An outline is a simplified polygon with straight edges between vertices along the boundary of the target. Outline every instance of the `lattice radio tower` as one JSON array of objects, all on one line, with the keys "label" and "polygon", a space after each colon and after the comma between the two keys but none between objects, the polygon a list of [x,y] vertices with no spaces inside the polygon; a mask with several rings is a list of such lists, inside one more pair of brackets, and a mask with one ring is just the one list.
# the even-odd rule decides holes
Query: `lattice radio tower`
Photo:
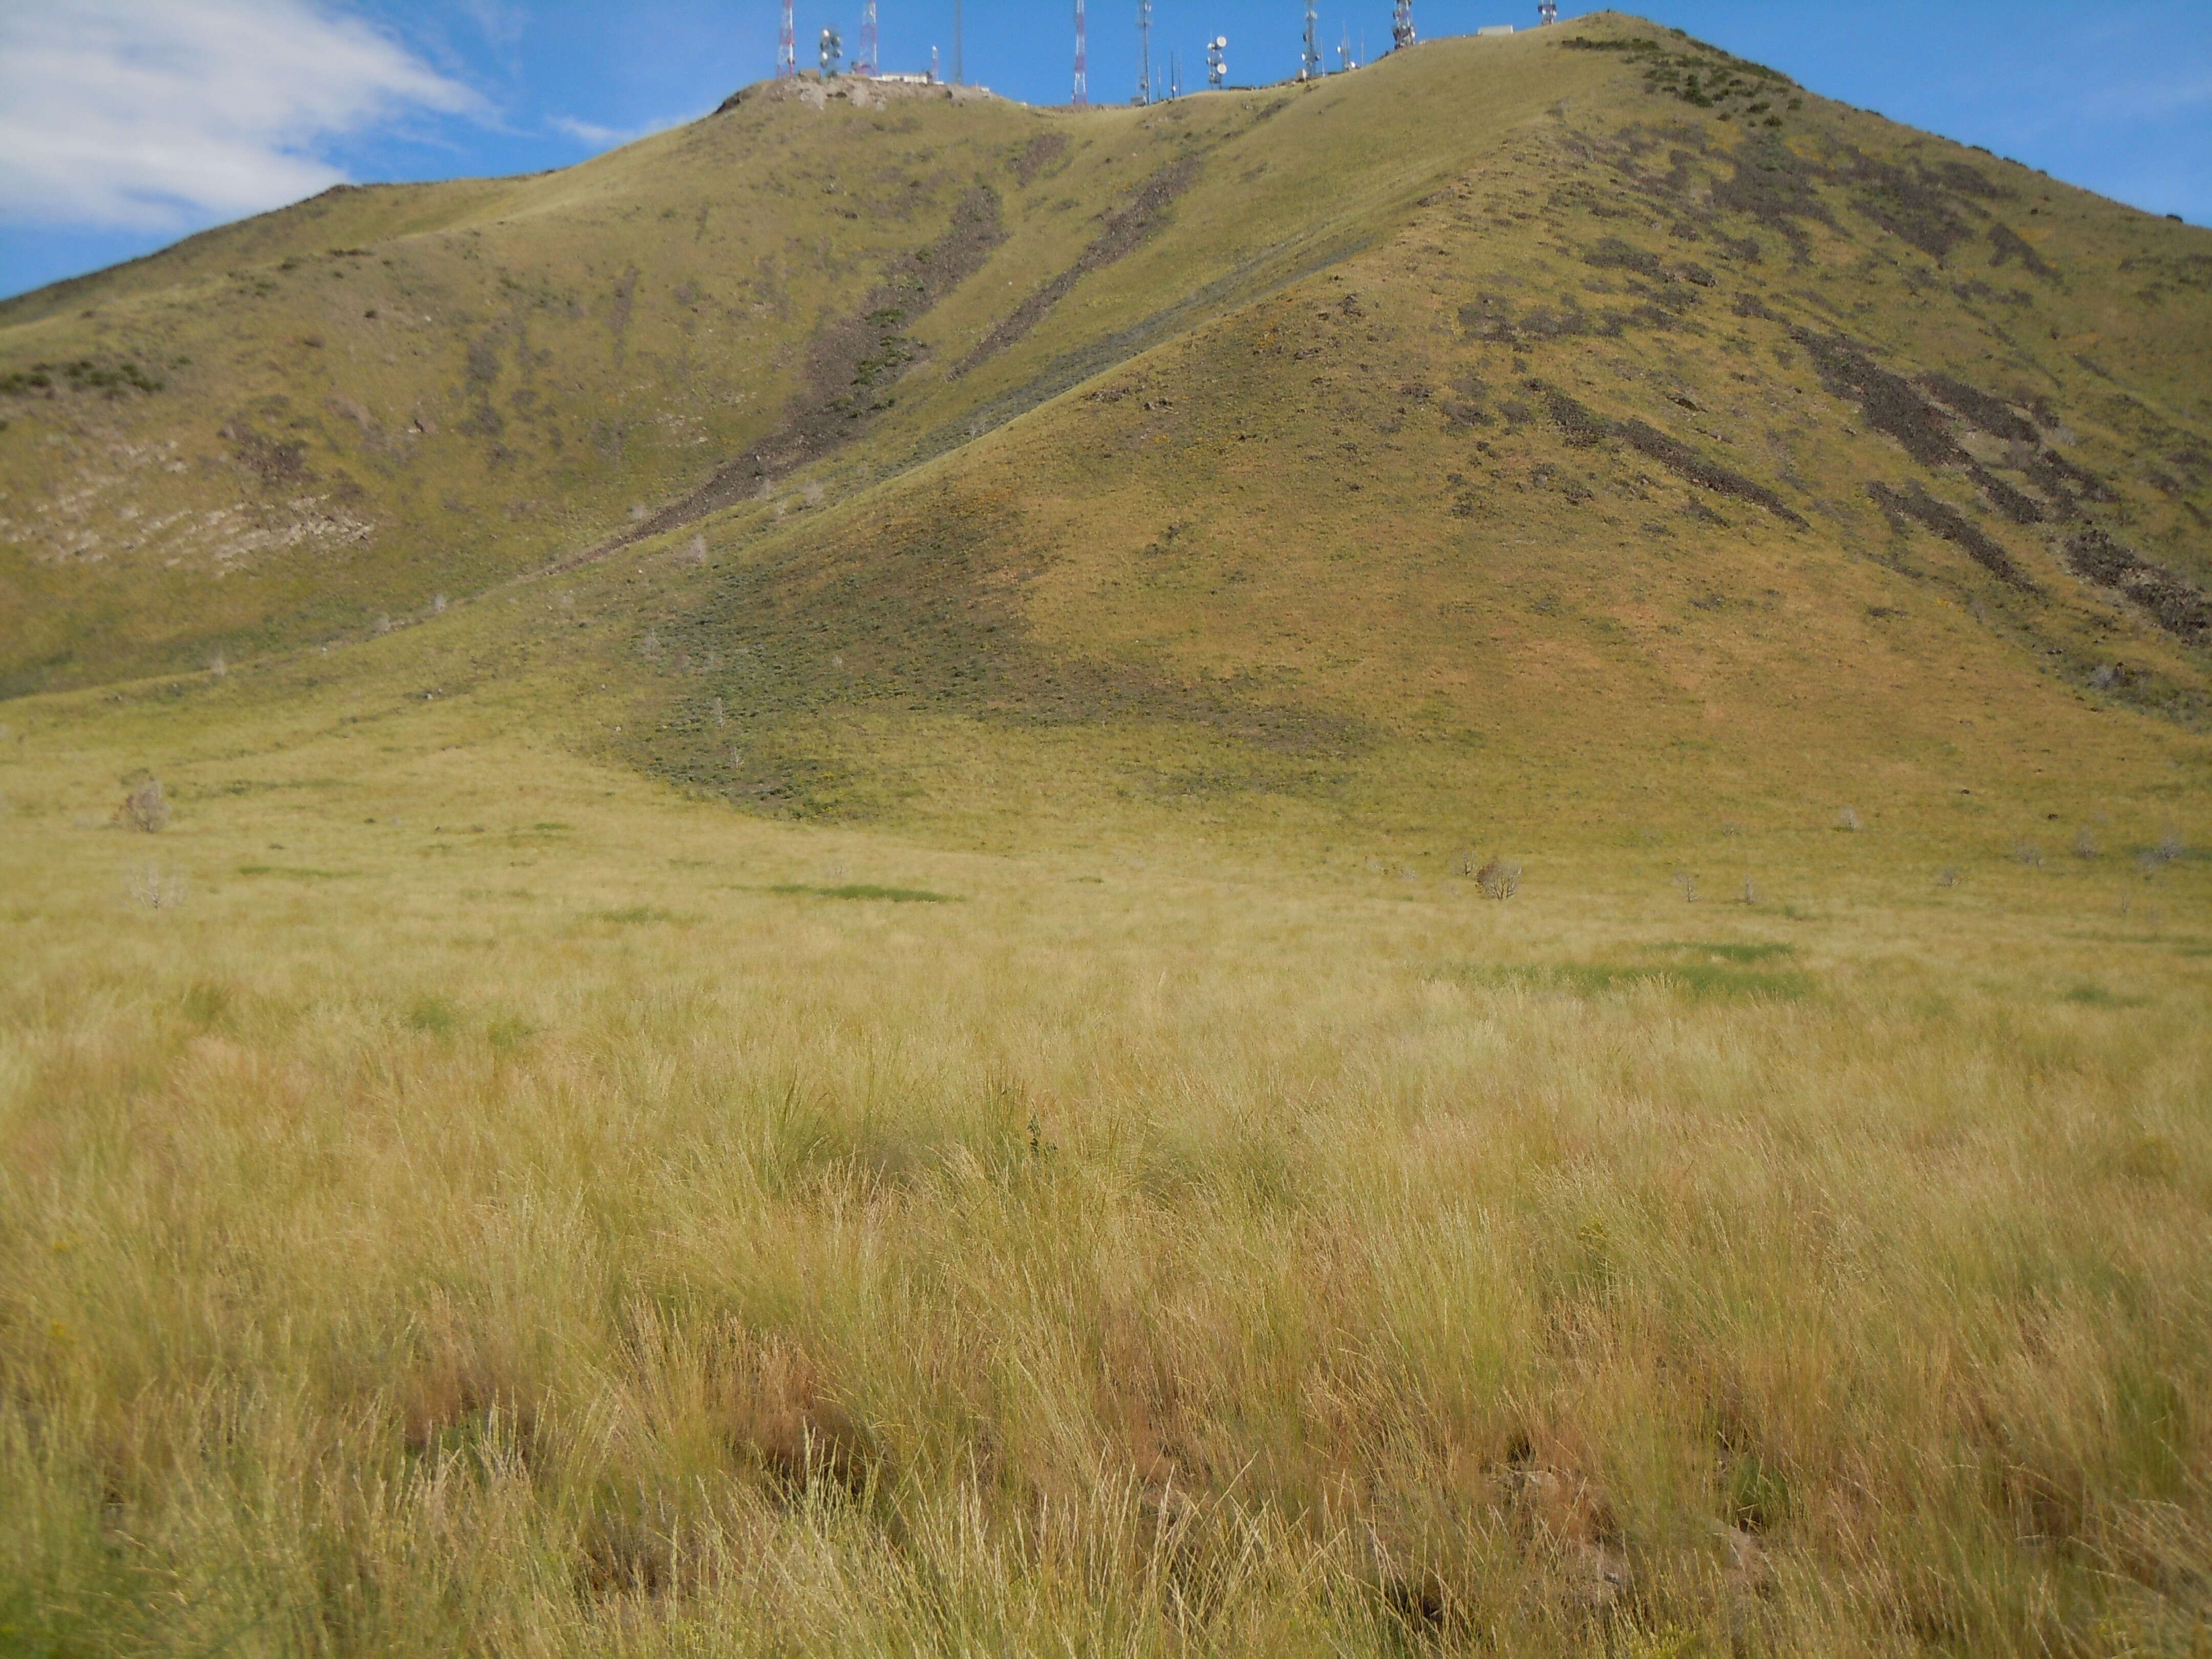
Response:
[{"label": "lattice radio tower", "polygon": [[776,73],[778,80],[792,79],[796,76],[793,0],[782,0]]},{"label": "lattice radio tower", "polygon": [[1393,26],[1393,50],[1403,50],[1414,45],[1417,38],[1413,15],[1413,0],[1395,0]]},{"label": "lattice radio tower", "polygon": [[1139,0],[1138,20],[1140,44],[1139,79],[1135,103],[1148,106],[1152,100],[1152,79],[1149,48],[1149,35],[1152,0]]},{"label": "lattice radio tower", "polygon": [[1088,108],[1087,66],[1087,28],[1085,13],[1085,0],[1074,0],[1075,46],[1072,103],[1074,108]]},{"label": "lattice radio tower", "polygon": [[852,72],[858,76],[866,77],[873,76],[878,68],[877,0],[865,0],[858,48],[852,66]]},{"label": "lattice radio tower", "polygon": [[1301,80],[1310,81],[1320,77],[1322,58],[1317,39],[1317,0],[1307,0],[1305,9],[1305,24]]}]

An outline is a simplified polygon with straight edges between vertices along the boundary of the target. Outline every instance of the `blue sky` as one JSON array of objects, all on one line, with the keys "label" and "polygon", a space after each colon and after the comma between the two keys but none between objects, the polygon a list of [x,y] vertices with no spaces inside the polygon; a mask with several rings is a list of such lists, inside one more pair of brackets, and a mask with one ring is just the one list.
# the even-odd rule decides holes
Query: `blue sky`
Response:
[{"label": "blue sky", "polygon": [[[775,0],[0,0],[0,295],[153,250],[191,231],[298,198],[340,180],[416,179],[550,168],[709,110],[732,89],[773,70]],[[2045,0],[1652,0],[1650,15],[1787,72],[1814,90],[2005,155],[2132,204],[2212,226],[2212,0],[2061,4]],[[966,78],[1029,101],[1066,101],[1069,93],[1072,0],[962,0]],[[1181,52],[1186,84],[1202,79],[1203,41],[1225,33],[1234,82],[1279,80],[1297,70],[1304,0],[1153,0],[1155,59]],[[950,69],[956,0],[879,0],[884,68],[923,68],[934,44]],[[1093,101],[1127,100],[1136,86],[1136,0],[1090,0]],[[1415,0],[1424,37],[1534,20],[1534,0]],[[1331,52],[1346,36],[1373,55],[1389,43],[1391,0],[1321,0],[1322,35]],[[861,0],[798,0],[802,58],[826,22],[856,40]],[[1595,8],[1562,0],[1563,21]]]}]

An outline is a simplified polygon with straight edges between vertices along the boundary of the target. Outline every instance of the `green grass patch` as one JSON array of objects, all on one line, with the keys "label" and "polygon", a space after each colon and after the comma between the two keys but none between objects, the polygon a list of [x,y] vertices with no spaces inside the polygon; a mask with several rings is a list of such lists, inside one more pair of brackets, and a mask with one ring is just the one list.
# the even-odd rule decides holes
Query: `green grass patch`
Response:
[{"label": "green grass patch", "polygon": [[445,997],[434,995],[419,998],[409,1007],[404,1018],[405,1025],[411,1030],[440,1036],[450,1036],[461,1022],[461,1012],[455,1004]]},{"label": "green grass patch", "polygon": [[2097,985],[2085,983],[2075,987],[2064,993],[2063,1000],[2081,1006],[2107,1008],[2129,1008],[2146,1006],[2148,998],[2120,996]]},{"label": "green grass patch", "polygon": [[958,902],[957,896],[949,896],[926,890],[865,884],[851,884],[832,886],[818,886],[799,884],[777,884],[764,890],[782,896],[805,896],[842,900],[877,900],[897,902],[939,903]]},{"label": "green grass patch", "polygon": [[510,1054],[524,1048],[540,1033],[541,1028],[520,1016],[505,1016],[491,1020],[486,1027],[486,1036],[493,1050],[501,1054]]},{"label": "green grass patch", "polygon": [[1523,966],[1469,966],[1454,976],[1482,989],[1515,988],[1593,998],[1647,986],[1699,1000],[1803,1000],[1815,989],[1811,977],[1801,972],[1756,970],[1723,963],[1685,963],[1662,966],[1589,963]]},{"label": "green grass patch", "polygon": [[236,873],[242,877],[272,877],[299,880],[331,880],[349,878],[359,872],[295,866],[282,866],[255,863],[238,865]]},{"label": "green grass patch", "polygon": [[598,920],[620,924],[649,924],[673,922],[678,920],[674,913],[660,908],[647,906],[635,906],[625,908],[601,911],[593,913]]},{"label": "green grass patch", "polygon": [[1794,955],[1795,946],[1788,943],[1760,942],[1665,941],[1644,945],[1640,948],[1648,952],[1701,955],[1715,962],[1741,965]]}]

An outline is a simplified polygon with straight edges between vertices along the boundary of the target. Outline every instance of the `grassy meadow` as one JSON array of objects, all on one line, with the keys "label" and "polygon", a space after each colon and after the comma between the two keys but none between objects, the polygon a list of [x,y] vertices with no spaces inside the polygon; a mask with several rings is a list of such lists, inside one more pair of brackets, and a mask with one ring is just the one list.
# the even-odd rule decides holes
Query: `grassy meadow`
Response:
[{"label": "grassy meadow", "polygon": [[[1116,1653],[2203,1653],[2212,1546],[2212,886],[2203,855],[2114,829],[2094,857],[1946,842],[1942,819],[1791,832],[1661,817],[1644,834],[1529,848],[1511,901],[1370,844],[1133,815],[1011,853],[965,850],[961,836],[776,823],[681,799],[538,732],[530,685],[364,720],[362,677],[340,670],[322,689],[242,708],[213,680],[178,696],[18,702],[0,756],[9,972],[0,990],[0,1647],[20,1654]],[[152,836],[110,823],[122,776],[158,752],[174,818]],[[1755,892],[1674,879],[1701,836],[1756,874]]]}]

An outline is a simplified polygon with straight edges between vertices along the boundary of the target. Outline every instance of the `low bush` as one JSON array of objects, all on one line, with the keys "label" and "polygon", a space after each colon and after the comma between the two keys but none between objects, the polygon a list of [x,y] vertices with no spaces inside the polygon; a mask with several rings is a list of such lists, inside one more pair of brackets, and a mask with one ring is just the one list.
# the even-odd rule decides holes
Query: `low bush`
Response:
[{"label": "low bush", "polygon": [[159,779],[142,774],[126,781],[126,792],[116,811],[117,821],[128,828],[147,833],[157,833],[167,828],[171,821],[171,808]]}]

